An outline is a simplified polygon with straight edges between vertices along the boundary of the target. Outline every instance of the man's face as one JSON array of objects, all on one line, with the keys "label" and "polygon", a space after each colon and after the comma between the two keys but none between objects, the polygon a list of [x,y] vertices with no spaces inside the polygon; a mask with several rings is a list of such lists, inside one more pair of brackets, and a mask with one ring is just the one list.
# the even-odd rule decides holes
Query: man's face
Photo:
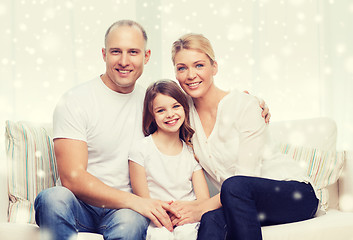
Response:
[{"label": "man's face", "polygon": [[117,92],[124,93],[129,93],[133,91],[136,81],[141,75],[143,72],[144,65],[148,62],[150,55],[150,50],[145,51],[145,42],[141,30],[136,27],[124,26],[120,26],[112,29],[108,35],[105,48],[102,51],[104,60],[106,63],[106,72],[102,77],[104,83],[111,89]]}]

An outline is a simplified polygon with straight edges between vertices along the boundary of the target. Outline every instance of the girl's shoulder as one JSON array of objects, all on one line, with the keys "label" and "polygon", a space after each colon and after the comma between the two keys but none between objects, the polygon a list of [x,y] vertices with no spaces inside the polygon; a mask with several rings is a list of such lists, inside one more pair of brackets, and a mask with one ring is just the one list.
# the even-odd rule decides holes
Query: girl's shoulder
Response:
[{"label": "girl's shoulder", "polygon": [[152,141],[151,135],[150,135],[143,138],[137,140],[133,142],[130,148],[130,151],[144,151],[146,149],[150,148]]}]

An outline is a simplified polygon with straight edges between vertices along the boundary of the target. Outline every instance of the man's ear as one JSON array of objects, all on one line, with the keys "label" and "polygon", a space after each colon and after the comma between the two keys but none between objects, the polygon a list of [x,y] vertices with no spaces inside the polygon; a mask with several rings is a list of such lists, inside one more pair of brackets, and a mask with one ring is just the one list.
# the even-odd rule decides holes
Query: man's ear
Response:
[{"label": "man's ear", "polygon": [[102,52],[103,60],[106,61],[106,49],[104,48],[102,48]]},{"label": "man's ear", "polygon": [[145,57],[144,64],[147,64],[150,58],[151,54],[151,50],[149,49],[148,48],[145,52]]}]

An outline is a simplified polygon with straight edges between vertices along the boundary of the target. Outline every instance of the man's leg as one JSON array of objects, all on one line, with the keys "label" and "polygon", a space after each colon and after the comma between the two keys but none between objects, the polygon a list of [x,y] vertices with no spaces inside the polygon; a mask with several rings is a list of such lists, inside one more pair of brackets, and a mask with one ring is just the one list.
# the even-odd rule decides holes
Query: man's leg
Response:
[{"label": "man's leg", "polygon": [[106,209],[101,221],[99,229],[99,233],[103,235],[105,240],[114,240],[118,239],[131,240],[144,240],[146,237],[146,231],[149,224],[149,220],[135,211],[128,209],[117,209],[119,210]]},{"label": "man's leg", "polygon": [[99,208],[95,208],[88,205],[77,199],[71,191],[64,187],[58,186],[44,190],[38,194],[34,204],[35,210],[36,223],[40,226],[41,240],[69,240],[77,238],[77,232],[96,232],[96,226],[94,218],[98,218],[99,214],[95,211],[100,209]]}]

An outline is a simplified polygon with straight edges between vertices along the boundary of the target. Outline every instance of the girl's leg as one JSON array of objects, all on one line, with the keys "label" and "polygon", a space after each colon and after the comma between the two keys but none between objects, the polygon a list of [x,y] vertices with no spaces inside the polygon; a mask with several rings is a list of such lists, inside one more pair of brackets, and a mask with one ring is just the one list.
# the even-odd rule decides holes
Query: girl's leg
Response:
[{"label": "girl's leg", "polygon": [[157,226],[152,223],[150,223],[149,227],[148,225],[146,240],[173,240],[173,233],[168,230],[164,227],[158,228]]},{"label": "girl's leg", "polygon": [[301,221],[311,218],[315,215],[318,205],[318,200],[315,195],[314,191],[310,184],[296,181],[279,181],[268,179],[253,177],[239,176],[235,176],[228,179],[223,183],[221,191],[221,201],[223,208],[228,230],[228,239],[245,240],[262,240],[261,230],[261,226],[280,224]]},{"label": "girl's leg", "polygon": [[196,240],[200,223],[198,221],[197,223],[183,224],[185,225],[175,227],[173,232],[174,236],[174,240]]}]

